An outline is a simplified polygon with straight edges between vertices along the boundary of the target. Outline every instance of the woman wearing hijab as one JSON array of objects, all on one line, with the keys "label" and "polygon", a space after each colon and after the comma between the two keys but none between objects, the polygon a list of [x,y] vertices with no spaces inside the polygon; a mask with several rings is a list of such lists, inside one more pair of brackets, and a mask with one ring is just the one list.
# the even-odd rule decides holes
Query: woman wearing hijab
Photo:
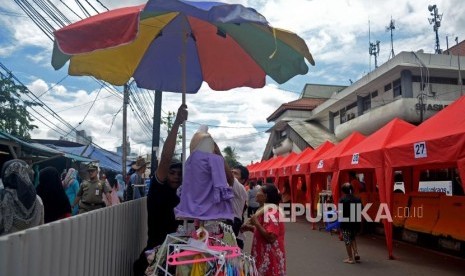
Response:
[{"label": "woman wearing hijab", "polygon": [[37,190],[38,195],[42,198],[44,206],[45,213],[44,218],[45,223],[47,223],[71,216],[71,206],[62,185],[58,171],[53,167],[46,167],[40,171],[39,178],[39,184]]},{"label": "woman wearing hijab", "polygon": [[[63,189],[64,189],[69,201],[70,205],[72,205],[76,197],[79,190],[79,184],[77,179],[76,178],[77,173],[75,169],[74,168],[70,168],[66,174],[62,182]],[[72,215],[76,215],[78,212],[78,208],[76,205],[75,207],[72,211]]]},{"label": "woman wearing hijab", "polygon": [[117,174],[115,177],[115,178],[117,182],[118,190],[117,194],[120,201],[121,202],[125,201],[124,200],[124,192],[126,188],[126,184],[125,183],[122,175],[121,174]]},{"label": "woman wearing hijab", "polygon": [[3,188],[0,188],[0,235],[7,234],[33,227],[44,223],[44,207],[41,199],[36,193],[32,180],[32,172],[26,162],[18,159],[14,159],[4,163],[1,172],[1,176],[3,183]]}]

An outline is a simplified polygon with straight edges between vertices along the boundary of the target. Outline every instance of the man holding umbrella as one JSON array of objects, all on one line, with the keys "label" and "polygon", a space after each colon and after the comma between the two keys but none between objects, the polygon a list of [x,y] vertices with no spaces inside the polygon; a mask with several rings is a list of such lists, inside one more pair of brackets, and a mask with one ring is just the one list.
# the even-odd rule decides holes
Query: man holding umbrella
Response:
[{"label": "man holding umbrella", "polygon": [[176,232],[178,225],[182,222],[175,220],[174,209],[179,204],[179,198],[176,193],[177,189],[182,183],[182,162],[173,158],[179,126],[188,118],[187,106],[183,104],[179,108],[174,122],[166,140],[161,154],[160,163],[156,172],[152,178],[150,187],[147,198],[148,224],[148,240],[145,248],[134,264],[134,275],[144,275],[146,269],[149,264],[148,263],[145,255],[145,251],[153,248],[163,243],[168,233]]}]

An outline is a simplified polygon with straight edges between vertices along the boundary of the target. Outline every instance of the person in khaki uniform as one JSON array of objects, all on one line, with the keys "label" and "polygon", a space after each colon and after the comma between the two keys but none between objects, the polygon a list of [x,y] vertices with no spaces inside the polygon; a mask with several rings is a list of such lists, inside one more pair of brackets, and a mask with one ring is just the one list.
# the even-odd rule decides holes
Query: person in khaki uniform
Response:
[{"label": "person in khaki uniform", "polygon": [[103,199],[104,194],[107,198],[107,202],[111,202],[110,190],[104,183],[98,179],[98,167],[94,164],[91,163],[87,166],[87,170],[89,174],[89,179],[82,182],[72,207],[79,203],[79,214],[105,207]]}]

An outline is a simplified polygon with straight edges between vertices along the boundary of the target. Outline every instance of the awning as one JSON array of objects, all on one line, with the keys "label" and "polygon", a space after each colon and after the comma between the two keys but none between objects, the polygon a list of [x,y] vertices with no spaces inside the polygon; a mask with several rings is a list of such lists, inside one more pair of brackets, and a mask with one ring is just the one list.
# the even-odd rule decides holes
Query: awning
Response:
[{"label": "awning", "polygon": [[98,160],[91,159],[81,156],[69,153],[65,153],[64,155],[65,157],[74,160],[72,161],[88,163],[92,162],[96,162]]}]

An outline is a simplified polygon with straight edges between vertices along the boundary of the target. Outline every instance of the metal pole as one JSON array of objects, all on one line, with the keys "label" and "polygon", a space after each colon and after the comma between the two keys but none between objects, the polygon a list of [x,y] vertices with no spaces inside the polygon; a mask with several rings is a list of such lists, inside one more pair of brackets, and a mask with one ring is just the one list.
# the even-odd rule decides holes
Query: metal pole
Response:
[{"label": "metal pole", "polygon": [[[183,49],[181,57],[182,67],[182,104],[186,104],[187,81],[186,63],[187,61],[187,42],[189,35],[189,34],[186,26],[186,28],[183,34]],[[182,159],[183,175],[184,177],[185,169],[184,171],[186,156],[186,122],[184,121],[182,125]]]},{"label": "metal pole", "polygon": [[152,145],[151,168],[151,176],[153,176],[158,167],[158,160],[157,156],[159,147],[160,133],[161,117],[162,95],[162,91],[158,90],[155,91],[155,96],[153,120],[153,130]]},{"label": "metal pole", "polygon": [[423,89],[421,89],[420,94],[420,99],[419,97],[420,105],[420,123],[424,122],[423,121],[423,98],[424,92],[423,94]]},{"label": "metal pole", "polygon": [[[463,86],[461,74],[460,56],[460,55],[458,52],[457,56],[458,62],[458,72],[459,82],[458,82],[460,86],[460,93],[461,97],[463,95],[463,91],[462,86]],[[456,44],[457,46],[458,44],[458,37],[455,38]]]},{"label": "metal pole", "polygon": [[127,107],[129,100],[129,85],[125,83],[124,87],[123,108],[123,134],[122,145],[122,170],[123,178],[125,181],[127,170],[126,166],[127,160]]},{"label": "metal pole", "polygon": [[439,54],[441,53],[439,41],[438,30],[437,28],[435,29],[436,35],[436,53]]}]

